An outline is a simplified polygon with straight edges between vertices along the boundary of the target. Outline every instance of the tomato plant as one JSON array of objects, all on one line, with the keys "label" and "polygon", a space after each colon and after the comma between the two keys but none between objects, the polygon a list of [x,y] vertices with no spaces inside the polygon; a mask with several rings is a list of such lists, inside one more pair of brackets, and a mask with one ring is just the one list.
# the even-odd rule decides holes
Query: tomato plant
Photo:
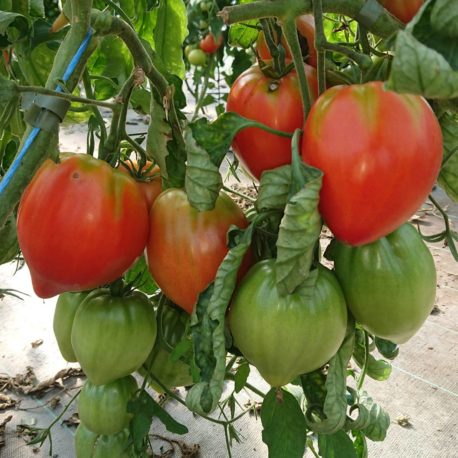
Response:
[{"label": "tomato plant", "polygon": [[436,272],[432,255],[416,230],[410,224],[405,224],[392,233],[372,243],[358,247],[337,243],[330,255],[334,259],[336,272],[345,294],[348,306],[356,319],[372,334],[399,344],[404,343],[416,333],[429,315],[434,305],[436,290]]},{"label": "tomato plant", "polygon": [[[133,180],[125,175],[112,169],[108,164],[85,155],[64,155],[58,165],[50,160],[44,163],[28,187],[21,200],[18,215],[18,239],[23,254],[30,269],[35,293],[45,299],[66,291],[78,291],[93,288],[114,280],[123,274],[144,249],[148,234],[148,214],[145,202]],[[85,241],[75,250],[74,242]]]},{"label": "tomato plant", "polygon": [[324,364],[336,353],[344,338],[347,324],[347,309],[342,291],[334,275],[323,267],[318,270],[316,284],[313,294],[304,299],[304,292],[299,291],[286,297],[280,297],[276,287],[274,261],[266,260],[255,265],[243,280],[234,297],[230,307],[229,323],[235,344],[249,361],[256,366],[265,380],[274,387],[284,386],[300,374],[311,372]]},{"label": "tomato plant", "polygon": [[[363,85],[342,86],[331,88],[323,94],[313,107],[305,125],[302,146],[302,156],[305,162],[322,170],[324,177],[320,198],[320,210],[325,222],[338,239],[352,245],[360,245],[374,241],[390,233],[406,221],[420,206],[431,190],[439,172],[442,156],[442,138],[440,126],[431,108],[423,98],[413,95],[400,94],[384,89],[382,83],[376,82]],[[400,192],[402,199],[397,198]]]},{"label": "tomato plant", "polygon": [[424,4],[424,0],[379,0],[380,3],[391,13],[395,16],[401,21],[406,24],[411,21],[411,20],[422,6]]},{"label": "tomato plant", "polygon": [[[227,102],[227,111],[233,111],[246,118],[258,121],[274,129],[291,133],[297,128],[302,127],[304,114],[301,102],[297,76],[295,70],[279,79],[274,79],[264,75],[259,66],[255,65],[240,75],[231,88]],[[236,155],[250,174],[259,180],[263,171],[272,169],[291,162],[291,142],[289,138],[283,138],[275,134],[253,127],[244,129],[235,136],[232,146]],[[316,71],[312,67],[305,65],[306,72],[313,98],[317,97],[317,86]],[[281,106],[281,115],[278,111]]]},{"label": "tomato plant", "polygon": [[[192,312],[199,293],[203,291],[215,277],[218,268],[228,250],[226,234],[232,224],[242,228],[247,227],[247,221],[243,213],[227,195],[221,193],[216,201],[214,210],[199,212],[191,206],[184,191],[177,189],[169,189],[158,197],[150,212],[150,234],[147,246],[147,255],[150,272],[160,288],[171,300],[189,313]],[[174,260],[179,259],[179,264]]]},{"label": "tomato plant", "polygon": [[206,53],[211,54],[215,53],[220,47],[223,42],[223,36],[219,35],[217,39],[215,41],[215,38],[211,33],[207,35],[201,40],[199,45],[201,50],[202,50]]},{"label": "tomato plant", "polygon": [[[300,458],[306,453],[322,458],[368,456],[368,441],[384,441],[391,422],[385,409],[364,388],[365,379],[387,380],[399,347],[419,330],[434,303],[436,275],[432,257],[423,241],[445,244],[458,261],[454,225],[433,194],[428,197],[443,218],[444,230],[426,236],[405,223],[430,193],[440,168],[439,184],[454,201],[457,195],[458,83],[453,45],[456,34],[453,11],[441,0],[394,2],[364,2],[205,0],[133,1],[67,0],[59,12],[55,2],[20,1],[2,3],[0,26],[0,264],[14,260],[16,269],[28,265],[36,293],[43,298],[59,294],[52,326],[63,358],[79,363],[88,378],[78,400],[81,422],[74,439],[77,458],[146,456],[156,444],[150,426],[158,420],[172,434],[187,434],[188,428],[174,419],[150,392],[152,388],[223,428],[229,455],[232,442],[241,440],[237,419],[247,413],[239,392],[254,393],[261,404],[262,456]],[[87,131],[85,154],[59,156],[59,122],[83,122]],[[320,236],[325,222],[334,234],[327,255],[335,272],[322,267]],[[51,428],[61,421],[59,416],[47,429],[31,428],[36,445],[48,439],[52,456]],[[259,184],[236,186],[240,162]],[[255,367],[272,387],[266,394],[250,374]],[[2,285],[0,298],[19,293]]]}]

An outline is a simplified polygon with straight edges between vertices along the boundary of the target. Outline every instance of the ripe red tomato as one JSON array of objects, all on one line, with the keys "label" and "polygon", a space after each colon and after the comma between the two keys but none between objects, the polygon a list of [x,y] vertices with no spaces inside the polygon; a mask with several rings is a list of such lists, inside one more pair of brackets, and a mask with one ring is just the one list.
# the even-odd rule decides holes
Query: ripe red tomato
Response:
[{"label": "ripe red tomato", "polygon": [[[317,66],[317,53],[315,47],[315,24],[313,14],[299,16],[296,20],[296,26],[299,32],[307,41],[309,55],[306,61],[308,64],[316,68]],[[261,32],[258,36],[256,47],[258,53],[262,60],[269,60],[271,57],[264,34]],[[287,59],[291,59],[291,52],[283,35],[282,40],[282,45],[285,49]]]},{"label": "ripe red tomato", "polygon": [[153,277],[166,296],[190,314],[196,302],[199,293],[203,291],[215,277],[217,270],[228,250],[226,236],[228,229],[232,224],[244,229],[248,223],[241,209],[226,195],[221,193],[216,202],[215,208],[210,211],[199,212],[191,206],[184,191],[179,189],[168,189],[157,198],[150,212],[150,234],[147,246],[147,253],[149,269]]},{"label": "ripe red tomato", "polygon": [[411,21],[411,20],[419,10],[424,3],[424,0],[378,0],[387,10],[405,24]]},{"label": "ripe red tomato", "polygon": [[200,49],[209,54],[213,54],[214,53],[219,49],[223,42],[223,37],[221,33],[216,41],[215,40],[214,36],[210,33],[209,32],[200,42]]},{"label": "ripe red tomato", "polygon": [[[258,65],[254,65],[240,75],[234,83],[230,91],[227,102],[227,111],[233,111],[246,118],[258,121],[272,128],[290,133],[303,126],[303,109],[301,100],[299,84],[296,72],[292,71],[278,81],[264,75]],[[291,162],[291,139],[267,132],[258,127],[244,129],[238,133],[234,139],[232,146],[239,160],[252,175],[259,180],[263,171],[272,169]],[[314,68],[304,64],[309,84],[312,89],[312,100],[316,99],[318,93],[316,72]]]},{"label": "ripe red tomato", "polygon": [[148,209],[150,209],[156,199],[162,191],[162,179],[160,174],[160,170],[158,166],[152,166],[152,162],[148,161],[147,162],[140,172],[138,169],[138,165],[136,161],[132,162],[126,161],[119,166],[119,171],[132,176],[132,172],[135,177],[137,185],[139,188],[146,201]]},{"label": "ripe red tomato", "polygon": [[48,160],[41,166],[22,196],[18,214],[18,240],[25,259],[30,269],[34,290],[39,297],[46,298],[67,291],[79,291],[96,287],[113,281],[123,274],[142,252],[146,244],[149,228],[146,203],[133,179],[113,169],[106,163],[84,154],[62,155],[58,164]]},{"label": "ripe red tomato", "polygon": [[351,245],[362,245],[376,240],[390,233],[404,223],[420,206],[431,190],[438,174],[442,158],[442,138],[440,126],[428,103],[421,96],[396,93],[385,89],[380,81],[361,85],[337,86],[326,91],[315,103],[305,125],[302,146],[302,156],[305,162],[324,171],[319,208],[326,223],[337,238]]}]

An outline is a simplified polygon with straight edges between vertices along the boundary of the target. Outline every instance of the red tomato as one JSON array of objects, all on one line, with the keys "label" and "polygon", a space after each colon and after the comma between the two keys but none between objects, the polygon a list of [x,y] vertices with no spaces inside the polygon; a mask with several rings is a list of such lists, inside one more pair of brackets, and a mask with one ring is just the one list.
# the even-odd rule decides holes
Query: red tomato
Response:
[{"label": "red tomato", "polygon": [[219,49],[223,42],[223,38],[222,34],[220,34],[216,42],[214,36],[210,33],[209,32],[200,42],[200,49],[209,54],[213,54],[214,53]]},{"label": "red tomato", "polygon": [[319,206],[321,214],[336,238],[351,245],[360,245],[372,242],[392,232],[406,221],[420,206],[431,190],[439,172],[442,156],[442,137],[439,123],[427,102],[420,96],[395,93],[384,89],[382,82],[373,82],[364,85],[336,86],[326,91],[315,103],[305,125],[302,146],[302,156],[305,162],[321,169],[324,174]]},{"label": "red tomato", "polygon": [[[307,59],[307,63],[316,68],[317,66],[317,53],[315,47],[315,24],[313,14],[299,16],[296,20],[296,26],[301,36],[303,36],[307,41],[309,55]],[[256,47],[258,53],[262,60],[269,60],[271,57],[267,43],[262,31],[258,36]],[[284,36],[282,36],[282,46],[285,48],[286,58],[291,60],[291,53]]]},{"label": "red tomato", "polygon": [[110,167],[106,162],[95,159],[88,155],[61,155],[61,162],[57,164],[48,159],[40,168],[25,191],[20,202],[18,217],[18,238],[22,252],[31,272],[33,287],[38,297],[47,298],[66,291],[79,291],[96,287],[113,281],[122,275],[142,252],[146,244],[149,230],[148,215],[146,204],[134,180]]},{"label": "red tomato", "polygon": [[[292,133],[296,129],[302,127],[304,117],[299,85],[296,72],[292,71],[278,81],[264,75],[258,65],[254,65],[240,75],[234,83],[230,91],[227,102],[227,111],[233,111],[246,118],[258,121],[274,129]],[[245,128],[237,134],[232,145],[237,157],[245,167],[255,178],[259,179],[263,171],[275,168],[291,162],[291,139],[267,132],[259,128]],[[312,99],[316,100],[318,92],[316,72],[314,68],[304,64],[307,76],[312,92]]]},{"label": "red tomato", "polygon": [[378,0],[387,10],[405,24],[411,21],[411,20],[419,10],[424,3],[424,0]]},{"label": "red tomato", "polygon": [[152,162],[148,161],[147,162],[140,172],[138,169],[138,165],[136,161],[132,162],[126,161],[119,166],[119,171],[132,176],[133,172],[137,185],[139,188],[146,201],[148,209],[150,209],[156,199],[162,191],[162,179],[160,175],[160,170],[158,166],[152,166]]},{"label": "red tomato", "polygon": [[157,198],[150,212],[150,234],[147,246],[147,253],[149,269],[153,277],[166,296],[190,314],[200,293],[214,280],[217,271],[228,250],[226,236],[228,229],[232,224],[244,229],[248,223],[241,209],[226,195],[221,193],[216,202],[215,208],[210,211],[199,212],[191,206],[184,191],[179,189],[168,189]]}]

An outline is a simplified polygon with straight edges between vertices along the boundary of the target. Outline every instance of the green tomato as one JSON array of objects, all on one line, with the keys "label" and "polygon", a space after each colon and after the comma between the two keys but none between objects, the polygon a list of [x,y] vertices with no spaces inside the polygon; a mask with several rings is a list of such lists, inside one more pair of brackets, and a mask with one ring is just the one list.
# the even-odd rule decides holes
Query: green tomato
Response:
[{"label": "green tomato", "polygon": [[103,385],[130,374],[138,369],[144,362],[153,348],[156,337],[156,318],[152,303],[145,295],[139,292],[133,292],[125,296],[111,296],[109,289],[101,289],[91,292],[78,309],[73,323],[71,341],[75,354],[83,370],[90,381],[96,385]]},{"label": "green tomato", "polygon": [[338,350],[344,338],[347,324],[347,311],[344,296],[334,274],[322,266],[312,274],[317,276],[314,286],[300,288],[292,294],[283,297],[279,296],[276,285],[275,260],[266,260],[258,263],[251,269],[240,285],[233,298],[229,314],[229,322],[235,345],[239,348],[249,362],[257,368],[265,380],[274,387],[285,385],[301,374],[315,370],[326,363]]},{"label": "green tomato", "polygon": [[93,432],[102,435],[109,435],[118,433],[127,428],[132,415],[127,412],[127,404],[137,390],[138,386],[135,378],[131,376],[127,376],[105,385],[95,385],[87,380],[78,398],[78,407],[79,417],[85,426]]},{"label": "green tomato", "polygon": [[65,360],[69,362],[78,362],[71,343],[71,335],[74,318],[78,308],[89,293],[85,292],[77,293],[68,292],[60,295],[57,301],[53,321],[53,328],[60,352]]},{"label": "green tomato", "polygon": [[188,44],[184,49],[184,54],[187,59],[188,57],[190,52],[193,50],[197,49],[198,45],[196,44]]},{"label": "green tomato", "polygon": [[[176,387],[187,386],[192,385],[193,381],[190,371],[190,365],[180,359],[175,361],[172,357],[172,352],[175,347],[183,338],[190,316],[186,312],[167,304],[161,304],[157,313],[158,333],[155,346],[142,367],[139,372],[144,376],[149,373],[161,382],[162,385],[169,389]],[[153,379],[149,379],[149,383],[158,393],[163,393],[164,389]]]},{"label": "green tomato", "polygon": [[204,30],[208,28],[208,22],[204,20],[200,20],[199,23],[199,28],[200,30]]},{"label": "green tomato", "polygon": [[76,458],[132,458],[133,454],[129,453],[129,431],[126,429],[119,433],[114,435],[99,435],[89,430],[82,424],[80,424],[77,429],[75,435],[75,446]]},{"label": "green tomato", "polygon": [[213,2],[211,1],[202,1],[199,6],[202,11],[206,12],[210,11],[213,5]]},{"label": "green tomato", "polygon": [[196,66],[204,66],[207,60],[207,58],[205,52],[199,49],[195,49],[190,51],[187,57],[190,64]]},{"label": "green tomato", "polygon": [[349,307],[358,322],[370,333],[398,344],[406,342],[417,332],[429,315],[434,305],[436,289],[436,272],[433,258],[418,232],[411,224],[405,224],[389,235],[369,244],[355,247],[334,241],[329,250],[330,258],[334,259],[336,274],[341,284]]},{"label": "green tomato", "polygon": [[12,261],[19,252],[19,248],[17,236],[16,224],[16,220],[13,214],[8,219],[5,224],[0,230],[0,264],[6,263]]}]

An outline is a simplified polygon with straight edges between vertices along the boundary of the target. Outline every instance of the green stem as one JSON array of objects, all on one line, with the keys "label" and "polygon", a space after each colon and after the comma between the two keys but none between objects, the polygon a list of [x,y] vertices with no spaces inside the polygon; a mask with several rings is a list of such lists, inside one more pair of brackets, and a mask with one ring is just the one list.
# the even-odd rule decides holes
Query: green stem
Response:
[{"label": "green stem", "polygon": [[360,24],[358,27],[358,34],[362,49],[365,54],[370,55],[371,53],[371,48],[368,37],[366,28]]},{"label": "green stem", "polygon": [[228,429],[228,425],[225,425],[224,428],[225,439],[227,452],[229,458],[232,458],[230,442],[230,439]]},{"label": "green stem", "polygon": [[[218,14],[223,18],[225,24],[229,24],[268,17],[273,17],[284,18],[289,15],[294,15],[296,16],[312,12],[312,0],[281,0],[271,1],[266,0],[226,7]],[[323,0],[322,4],[324,12],[340,14],[350,17],[360,22],[363,21],[361,14],[361,10],[366,5],[366,0]],[[376,21],[367,26],[369,31],[381,37],[388,37],[397,32],[403,26],[397,20],[386,11],[380,8],[380,13]]]},{"label": "green stem", "polygon": [[129,17],[119,5],[110,0],[104,0],[105,3],[118,13],[121,17],[130,27],[134,28],[134,26]]},{"label": "green stem", "polygon": [[83,97],[75,96],[71,94],[63,92],[59,92],[39,86],[29,86],[17,85],[19,92],[31,92],[46,95],[52,96],[74,102],[79,102],[87,105],[98,106],[114,110],[116,104]]},{"label": "green stem", "polygon": [[191,122],[195,121],[201,108],[208,89],[210,75],[212,71],[214,64],[214,58],[212,54],[210,64],[206,67],[204,76],[204,80],[202,86],[201,91],[197,100],[193,116],[191,120]]},{"label": "green stem", "polygon": [[305,71],[305,67],[302,59],[302,55],[296,27],[295,16],[293,15],[288,15],[283,19],[282,29],[291,52],[291,53],[298,77],[300,90],[304,112],[304,123],[307,118],[311,108],[311,102],[310,91]]},{"label": "green stem", "polygon": [[168,115],[174,137],[179,147],[182,151],[186,150],[185,142],[173,99],[174,90],[174,86],[169,84],[165,77],[158,70],[154,65],[152,60],[134,29],[128,25],[125,21],[116,17],[112,17],[111,27],[103,33],[111,33],[116,35],[123,40],[133,57],[136,65],[142,68],[148,78],[158,91],[163,101],[165,110]]},{"label": "green stem", "polygon": [[224,186],[221,188],[227,192],[228,192],[238,196],[254,204],[256,201],[256,199],[250,197],[244,194],[230,188],[226,186]]},{"label": "green stem", "polygon": [[[325,50],[320,47],[317,50],[317,65],[318,87],[318,92],[320,96],[326,89],[326,77],[325,54]],[[321,39],[321,41],[326,40],[324,30],[323,21],[323,17],[322,0],[313,0],[313,11],[315,23],[315,36],[319,36]]]},{"label": "green stem", "polygon": [[367,371],[368,367],[369,355],[370,351],[369,350],[369,337],[368,333],[364,330],[365,342],[365,346],[364,363],[362,369],[361,374],[358,380],[357,386],[357,390],[360,391],[362,388]]},{"label": "green stem", "polygon": [[335,43],[331,43],[321,37],[316,36],[316,45],[317,51],[324,50],[335,52],[345,55],[356,63],[360,68],[364,70],[368,68],[372,65],[372,60],[368,55],[362,54],[351,49],[343,45]]},{"label": "green stem", "polygon": [[[98,123],[100,130],[100,135],[99,152],[103,146],[106,140],[107,134],[106,125],[105,127],[105,122],[97,106],[91,106],[92,111]],[[91,84],[89,72],[85,68],[82,79],[85,91],[87,97],[94,99],[94,95]]]},{"label": "green stem", "polygon": [[[263,398],[267,395],[252,385],[248,383],[245,383],[245,387],[251,391],[259,396],[259,397]],[[234,381],[235,379],[235,375],[228,372],[225,377],[228,380]]]}]

